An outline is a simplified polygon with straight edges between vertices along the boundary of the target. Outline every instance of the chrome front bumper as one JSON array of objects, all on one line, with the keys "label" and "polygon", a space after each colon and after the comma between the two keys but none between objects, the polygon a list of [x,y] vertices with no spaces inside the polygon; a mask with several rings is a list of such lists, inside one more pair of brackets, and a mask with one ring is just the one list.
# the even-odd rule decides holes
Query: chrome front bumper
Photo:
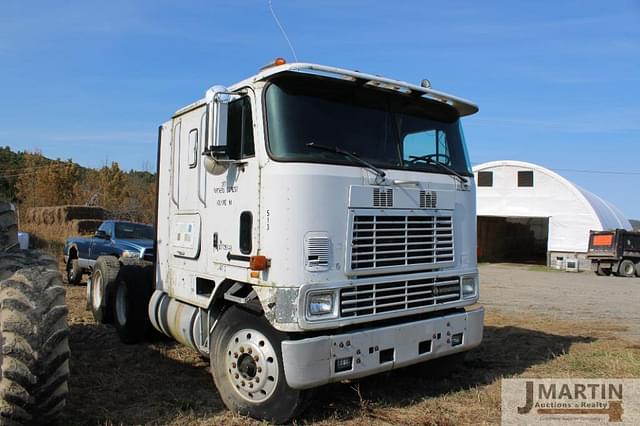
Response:
[{"label": "chrome front bumper", "polygon": [[[362,377],[468,350],[479,345],[483,334],[484,308],[480,308],[470,311],[409,323],[379,328],[368,329],[334,336],[322,336],[293,341],[282,341],[282,353],[286,380],[290,387],[297,389],[311,388],[332,382]],[[336,372],[336,360],[352,357],[351,368],[345,371]],[[452,342],[452,336],[462,334],[461,342],[457,345]]]}]

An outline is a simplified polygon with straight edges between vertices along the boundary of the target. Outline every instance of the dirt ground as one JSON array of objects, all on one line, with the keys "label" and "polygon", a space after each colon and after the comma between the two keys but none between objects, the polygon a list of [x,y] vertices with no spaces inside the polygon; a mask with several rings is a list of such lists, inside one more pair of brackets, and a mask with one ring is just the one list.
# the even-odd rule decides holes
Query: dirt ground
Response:
[{"label": "dirt ground", "polygon": [[520,265],[504,264],[481,265],[481,296],[480,301],[487,309],[510,313],[526,311],[530,313],[537,313],[551,319],[562,319],[576,322],[585,321],[601,321],[616,325],[623,329],[616,334],[627,339],[640,341],[640,278],[627,278],[611,276],[598,276],[592,272],[572,273],[560,271],[545,271],[541,268]]},{"label": "dirt ground", "polygon": [[[589,274],[529,271],[526,266],[482,265],[481,272],[483,287],[481,300],[488,309],[483,344],[471,352],[459,370],[450,377],[437,379],[427,366],[410,367],[351,383],[332,384],[316,390],[312,405],[297,423],[320,425],[423,425],[498,424],[500,417],[500,378],[505,377],[640,377],[640,345],[636,343],[640,280],[596,277]],[[206,362],[192,350],[170,342],[160,342],[127,346],[120,343],[112,327],[95,324],[85,306],[85,286],[67,287],[72,356],[71,362],[70,397],[61,425],[118,425],[122,424],[221,425],[262,424],[252,420],[231,414],[224,407],[215,389]]]}]

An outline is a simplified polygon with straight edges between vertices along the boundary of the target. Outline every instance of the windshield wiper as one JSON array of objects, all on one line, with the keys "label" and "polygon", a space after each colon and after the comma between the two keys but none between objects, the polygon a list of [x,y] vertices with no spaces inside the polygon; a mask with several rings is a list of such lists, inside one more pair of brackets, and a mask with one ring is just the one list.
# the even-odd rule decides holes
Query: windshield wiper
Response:
[{"label": "windshield wiper", "polygon": [[338,147],[331,147],[317,144],[312,142],[306,144],[306,146],[330,152],[333,152],[341,154],[366,167],[376,173],[380,178],[384,178],[387,174],[385,172],[367,161],[361,158],[358,154],[346,151]]},{"label": "windshield wiper", "polygon": [[468,179],[456,171],[442,163],[441,163],[432,159],[433,154],[427,154],[429,155],[417,156],[409,156],[414,161],[424,161],[428,164],[432,164],[453,175],[459,179],[461,183],[465,184],[468,183]]}]

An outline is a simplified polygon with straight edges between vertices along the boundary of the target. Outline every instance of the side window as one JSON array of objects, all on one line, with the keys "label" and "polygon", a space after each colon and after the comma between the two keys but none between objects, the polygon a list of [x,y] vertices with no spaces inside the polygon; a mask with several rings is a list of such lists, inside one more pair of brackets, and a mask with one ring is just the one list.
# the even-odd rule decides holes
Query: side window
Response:
[{"label": "side window", "polygon": [[533,187],[534,185],[534,180],[533,171],[518,171],[518,187]]},{"label": "side window", "polygon": [[110,222],[103,222],[98,229],[100,231],[104,231],[106,235],[111,236],[112,236],[113,232],[112,231],[112,223]]},{"label": "side window", "polygon": [[443,131],[434,129],[415,133],[408,134],[404,137],[403,146],[403,158],[404,162],[409,162],[416,159],[412,157],[428,157],[435,161],[446,164],[451,163],[446,135]]},{"label": "side window", "polygon": [[493,172],[491,171],[479,171],[478,174],[478,180],[477,182],[479,187],[492,187],[493,185]]},{"label": "side window", "polygon": [[198,129],[193,129],[189,132],[188,143],[188,164],[189,168],[194,168],[197,166],[198,156]]},{"label": "side window", "polygon": [[254,148],[253,131],[253,125],[251,111],[251,105],[249,97],[245,96],[229,104],[228,115],[227,143],[229,158],[234,159],[240,159],[254,156],[255,152]]}]

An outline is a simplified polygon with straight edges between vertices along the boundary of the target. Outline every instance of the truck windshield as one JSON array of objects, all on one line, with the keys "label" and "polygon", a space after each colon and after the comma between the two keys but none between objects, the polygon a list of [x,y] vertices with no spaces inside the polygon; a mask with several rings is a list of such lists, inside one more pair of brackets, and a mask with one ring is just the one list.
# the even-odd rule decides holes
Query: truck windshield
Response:
[{"label": "truck windshield", "polygon": [[153,227],[147,225],[131,223],[115,223],[115,237],[122,239],[154,239],[155,237]]},{"label": "truck windshield", "polygon": [[[451,174],[444,167],[437,167],[439,163],[462,175],[471,175],[458,113],[451,106],[419,97],[373,88],[361,83],[316,76],[289,73],[276,76],[267,87],[265,96],[268,136],[268,146],[271,157],[279,161],[317,162],[363,166],[339,152],[341,150],[350,152],[377,167],[384,168]],[[314,145],[339,149],[314,149]]]}]

